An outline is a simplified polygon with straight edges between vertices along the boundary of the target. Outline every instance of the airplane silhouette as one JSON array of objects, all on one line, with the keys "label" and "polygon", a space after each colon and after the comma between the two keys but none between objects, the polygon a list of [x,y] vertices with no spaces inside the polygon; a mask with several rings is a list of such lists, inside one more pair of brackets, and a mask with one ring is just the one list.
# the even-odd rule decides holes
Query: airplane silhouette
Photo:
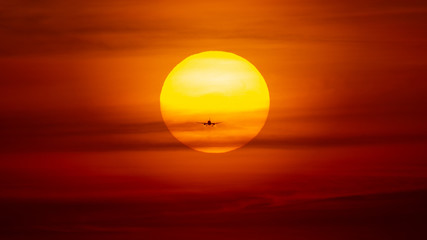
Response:
[{"label": "airplane silhouette", "polygon": [[206,126],[212,126],[212,127],[216,125],[217,124],[222,123],[220,122],[212,122],[210,119],[209,117],[209,120],[206,122],[197,122]]}]

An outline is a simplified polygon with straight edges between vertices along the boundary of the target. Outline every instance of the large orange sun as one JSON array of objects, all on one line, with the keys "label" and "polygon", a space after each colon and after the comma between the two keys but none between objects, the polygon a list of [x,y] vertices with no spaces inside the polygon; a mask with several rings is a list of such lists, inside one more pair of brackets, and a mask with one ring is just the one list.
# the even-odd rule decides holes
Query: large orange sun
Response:
[{"label": "large orange sun", "polygon": [[[227,152],[243,146],[256,136],[262,128],[268,115],[270,99],[266,83],[259,71],[247,60],[233,53],[218,51],[208,51],[189,56],[177,65],[170,73],[165,80],[160,97],[161,112],[165,123],[170,131],[179,141],[193,149],[204,152],[213,153]],[[221,123],[214,125],[202,124],[209,121]]]}]

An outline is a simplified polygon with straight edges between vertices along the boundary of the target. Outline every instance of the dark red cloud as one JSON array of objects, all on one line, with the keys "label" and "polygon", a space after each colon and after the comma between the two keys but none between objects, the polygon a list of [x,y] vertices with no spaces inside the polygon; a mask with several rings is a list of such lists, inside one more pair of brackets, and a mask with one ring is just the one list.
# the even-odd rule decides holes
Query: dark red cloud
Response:
[{"label": "dark red cloud", "polygon": [[251,197],[248,193],[242,194],[229,193],[225,195],[220,193],[206,195],[199,193],[180,195],[170,194],[166,196],[174,199],[172,204],[168,198],[157,198],[149,195],[131,200],[114,199],[60,200],[34,200],[2,201],[2,236],[13,239],[30,235],[34,238],[53,239],[60,237],[64,239],[91,239],[95,237],[105,239],[140,239],[141,236],[160,239],[172,238],[181,239],[258,239],[263,236],[272,239],[281,239],[285,236],[289,239],[374,239],[383,238],[402,239],[407,238],[420,239],[425,237],[422,222],[427,213],[424,203],[427,199],[426,191],[414,191],[348,196],[315,200],[303,200],[277,205],[268,197]]}]

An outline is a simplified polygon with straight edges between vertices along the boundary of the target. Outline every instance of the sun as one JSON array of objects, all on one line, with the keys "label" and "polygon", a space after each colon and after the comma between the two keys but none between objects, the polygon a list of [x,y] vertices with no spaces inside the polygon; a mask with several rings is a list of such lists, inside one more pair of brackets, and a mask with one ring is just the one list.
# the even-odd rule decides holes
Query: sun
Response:
[{"label": "sun", "polygon": [[[160,96],[160,103],[163,120],[174,137],[184,144],[195,150],[211,153],[218,153],[227,152],[243,146],[256,136],[264,125],[269,112],[270,99],[267,84],[258,70],[247,60],[235,54],[221,51],[208,51],[189,56],[182,61],[170,72],[165,81]],[[209,122],[221,122],[214,125],[203,124]]]}]

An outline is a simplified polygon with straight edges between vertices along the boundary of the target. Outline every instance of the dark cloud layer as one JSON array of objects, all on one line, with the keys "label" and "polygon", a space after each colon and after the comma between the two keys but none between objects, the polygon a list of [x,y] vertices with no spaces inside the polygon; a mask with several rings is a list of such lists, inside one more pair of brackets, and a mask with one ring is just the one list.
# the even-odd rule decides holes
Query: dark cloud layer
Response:
[{"label": "dark cloud layer", "polygon": [[[160,121],[156,122],[131,122],[122,122],[105,117],[86,115],[77,113],[73,114],[45,115],[13,114],[6,115],[0,118],[1,151],[6,152],[60,151],[134,151],[157,150],[172,150],[184,148],[182,144],[172,138],[164,122]],[[273,148],[277,149],[300,148],[334,147],[368,145],[406,144],[421,143],[427,143],[427,134],[421,130],[417,132],[396,132],[353,134],[295,135],[287,133],[271,135],[264,134],[253,141],[246,147],[259,148]],[[276,120],[276,124],[288,124],[309,120],[336,121],[337,117],[344,124],[350,124],[343,121],[349,118],[354,120],[355,116],[340,115],[336,116],[319,115],[288,118],[283,121]]]},{"label": "dark cloud layer", "polygon": [[[169,200],[158,199],[151,201],[147,199],[136,199],[132,201],[110,199],[102,202],[87,200],[30,200],[10,201],[5,199],[1,200],[2,212],[1,222],[2,235],[13,240],[29,235],[35,238],[54,239],[60,237],[64,239],[91,239],[95,236],[105,239],[138,239],[142,236],[157,239],[171,238],[180,239],[257,239],[261,236],[271,239],[302,239],[380,239],[384,238],[401,239],[407,238],[418,239],[425,237],[422,220],[427,214],[425,203],[427,195],[425,190],[417,191],[354,195],[321,199],[297,201],[290,204],[272,205],[270,196],[253,197],[247,194],[211,195],[200,194],[170,195],[174,200],[172,204]],[[34,217],[38,220],[25,218],[29,215]]]}]

